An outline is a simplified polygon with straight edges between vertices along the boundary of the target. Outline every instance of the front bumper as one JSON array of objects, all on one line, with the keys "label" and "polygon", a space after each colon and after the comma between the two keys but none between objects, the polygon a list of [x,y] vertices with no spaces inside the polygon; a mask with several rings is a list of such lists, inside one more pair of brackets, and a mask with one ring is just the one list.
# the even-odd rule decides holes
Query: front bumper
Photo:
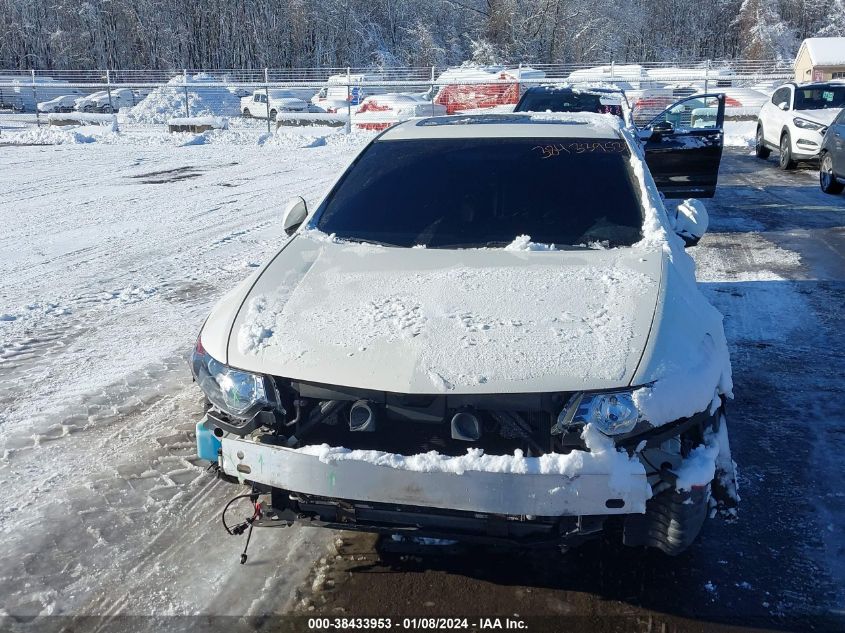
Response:
[{"label": "front bumper", "polygon": [[643,513],[651,491],[644,468],[631,468],[626,472],[601,471],[600,460],[593,459],[590,453],[582,452],[586,466],[582,472],[569,470],[566,475],[535,472],[522,473],[467,470],[459,474],[452,472],[409,470],[357,459],[333,460],[296,450],[231,436],[223,436],[220,450],[220,466],[225,475],[292,493],[330,499],[397,505],[488,514],[554,517]]}]

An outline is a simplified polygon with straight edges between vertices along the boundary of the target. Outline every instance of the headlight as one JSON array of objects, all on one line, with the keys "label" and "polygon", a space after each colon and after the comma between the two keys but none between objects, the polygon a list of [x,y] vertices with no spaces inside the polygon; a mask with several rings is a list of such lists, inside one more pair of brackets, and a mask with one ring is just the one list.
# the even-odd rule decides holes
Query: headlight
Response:
[{"label": "headlight", "polygon": [[824,125],[802,118],[797,117],[793,119],[794,125],[799,128],[814,131],[819,131],[824,129],[826,127]]},{"label": "headlight", "polygon": [[632,431],[641,418],[640,413],[629,390],[603,393],[580,393],[573,396],[558,416],[557,422],[552,429],[552,434],[559,434],[572,425],[580,425],[593,424],[603,433],[610,436],[624,434]]},{"label": "headlight", "polygon": [[198,339],[191,358],[191,368],[196,381],[211,403],[230,416],[240,419],[250,419],[260,410],[274,406],[276,402],[275,391],[271,381],[261,375],[232,368],[218,361],[208,354]]}]

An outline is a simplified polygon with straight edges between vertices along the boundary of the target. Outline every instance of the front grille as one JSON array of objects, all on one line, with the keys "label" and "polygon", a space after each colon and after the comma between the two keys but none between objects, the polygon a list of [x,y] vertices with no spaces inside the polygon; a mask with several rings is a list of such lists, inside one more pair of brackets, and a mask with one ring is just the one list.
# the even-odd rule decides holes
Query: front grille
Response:
[{"label": "front grille", "polygon": [[[561,408],[571,395],[567,393],[490,394],[471,395],[461,394],[405,394],[365,390],[321,384],[285,381],[277,378],[276,382],[286,413],[287,425],[278,427],[277,434],[296,437],[297,446],[319,444],[365,450],[374,450],[405,455],[412,455],[432,451],[449,456],[462,456],[471,448],[483,449],[487,455],[512,455],[519,449],[526,456],[537,456],[550,452],[567,452],[579,446],[562,446],[559,436],[551,436],[551,428]],[[455,439],[452,430],[452,417],[459,412],[469,412],[480,420],[481,435],[475,440]],[[350,431],[350,411],[354,403],[364,401],[375,414],[375,431]]]}]

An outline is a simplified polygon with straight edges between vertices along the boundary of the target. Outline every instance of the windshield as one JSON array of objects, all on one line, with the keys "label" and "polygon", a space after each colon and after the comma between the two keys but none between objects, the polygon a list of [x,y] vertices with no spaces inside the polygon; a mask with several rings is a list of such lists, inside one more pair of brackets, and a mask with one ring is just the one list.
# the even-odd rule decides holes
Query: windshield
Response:
[{"label": "windshield", "polygon": [[606,95],[568,90],[532,90],[525,93],[514,111],[519,112],[584,112],[609,113],[623,118],[622,108],[620,103],[621,99],[618,95]]},{"label": "windshield", "polygon": [[641,239],[642,214],[641,205],[629,162],[629,150],[622,140],[566,138],[544,139],[516,138],[471,139],[377,140],[358,158],[328,198],[316,219],[315,228],[339,238],[405,247],[466,248],[506,245],[522,235],[529,235],[532,242],[562,246],[580,246],[598,242],[609,246],[630,245]]},{"label": "windshield", "polygon": [[845,107],[845,85],[838,86],[818,86],[810,88],[797,88],[795,92],[795,110],[807,110],[833,108],[841,108]]}]

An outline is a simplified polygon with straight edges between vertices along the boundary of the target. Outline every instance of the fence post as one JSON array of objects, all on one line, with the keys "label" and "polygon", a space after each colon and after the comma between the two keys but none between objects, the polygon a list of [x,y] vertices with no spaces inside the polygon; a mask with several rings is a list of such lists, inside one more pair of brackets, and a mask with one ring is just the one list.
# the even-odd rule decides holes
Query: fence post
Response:
[{"label": "fence post", "polygon": [[710,65],[711,63],[709,59],[706,61],[705,72],[704,92],[705,94],[708,92],[709,86],[709,73]]},{"label": "fence post", "polygon": [[183,85],[184,89],[185,103],[186,117],[190,118],[189,96],[187,83],[188,81],[188,76],[187,69],[183,69]]},{"label": "fence post", "polygon": [[266,107],[267,111],[267,131],[269,135],[271,133],[270,110],[269,83],[269,77],[268,70],[266,67],[264,70],[265,94],[267,101]]},{"label": "fence post", "polygon": [[610,73],[610,83],[615,83],[615,60],[611,60]]},{"label": "fence post", "polygon": [[110,75],[110,71],[106,68],[106,79],[108,98],[110,114],[114,112],[112,97],[111,88]]},{"label": "fence post", "polygon": [[430,88],[432,108],[432,115],[434,111],[433,107],[436,95],[434,88],[435,88],[435,74],[436,70],[434,64],[431,68],[431,83]]},{"label": "fence post", "polygon": [[38,106],[38,102],[36,84],[36,78],[35,69],[31,69],[32,87],[33,97],[35,106],[37,126],[40,127],[41,125],[40,116]]},{"label": "fence post", "polygon": [[345,129],[346,134],[351,134],[351,72],[350,67],[347,67],[347,119]]}]

